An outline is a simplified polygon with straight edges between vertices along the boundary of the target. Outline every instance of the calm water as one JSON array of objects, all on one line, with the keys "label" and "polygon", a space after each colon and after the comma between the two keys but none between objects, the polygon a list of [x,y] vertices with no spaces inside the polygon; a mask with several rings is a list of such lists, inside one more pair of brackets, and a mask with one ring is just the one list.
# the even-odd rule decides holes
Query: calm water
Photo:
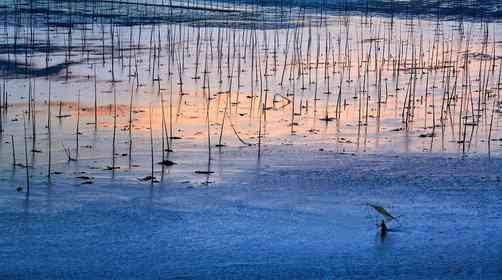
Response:
[{"label": "calm water", "polygon": [[[257,278],[348,279],[450,279],[500,279],[500,268],[500,179],[499,173],[502,148],[500,84],[502,57],[498,1],[266,1],[15,1],[6,2],[0,9],[0,94],[1,98],[0,191],[0,278],[20,279]],[[380,239],[375,225],[380,217],[366,203],[380,204],[400,218],[386,239]]]}]

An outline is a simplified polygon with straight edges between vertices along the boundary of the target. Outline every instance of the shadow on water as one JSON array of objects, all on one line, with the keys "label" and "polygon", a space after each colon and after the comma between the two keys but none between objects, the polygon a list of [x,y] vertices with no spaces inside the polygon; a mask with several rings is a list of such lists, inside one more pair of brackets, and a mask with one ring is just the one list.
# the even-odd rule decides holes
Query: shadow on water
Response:
[{"label": "shadow on water", "polygon": [[11,79],[37,78],[42,77],[52,76],[56,76],[60,74],[64,70],[74,63],[61,63],[44,68],[37,68],[31,65],[18,62],[0,59],[0,69],[1,77]]}]

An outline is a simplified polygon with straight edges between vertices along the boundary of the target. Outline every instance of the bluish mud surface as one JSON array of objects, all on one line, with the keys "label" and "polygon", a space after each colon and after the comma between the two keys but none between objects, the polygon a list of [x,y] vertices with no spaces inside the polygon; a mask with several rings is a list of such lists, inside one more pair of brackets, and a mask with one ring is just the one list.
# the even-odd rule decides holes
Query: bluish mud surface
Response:
[{"label": "bluish mud surface", "polygon": [[[171,23],[185,23],[245,28],[269,29],[286,27],[296,19],[302,19],[306,13],[313,17],[317,15],[347,15],[362,14],[386,16],[399,16],[427,18],[484,21],[499,20],[502,16],[502,3],[497,0],[470,0],[466,1],[458,0],[447,1],[427,0],[317,0],[310,1],[300,0],[195,0],[188,1],[170,0],[116,0],[96,1],[78,0],[66,1],[44,0],[7,0],[0,8],[0,17],[7,19],[10,23],[19,25],[32,24],[39,26],[65,27],[102,22],[112,22],[117,25],[127,25]],[[20,15],[29,15],[26,19]]]},{"label": "bluish mud surface", "polygon": [[[9,181],[1,181],[0,216],[0,278],[9,279],[177,279],[181,278],[212,279],[292,278],[311,279],[500,279],[502,272],[501,206],[499,202],[502,191],[500,159],[466,158],[444,155],[402,155],[386,156],[341,154],[294,150],[289,147],[275,147],[258,163],[243,151],[231,151],[222,155],[215,168],[225,180],[207,185],[177,181],[175,176],[165,183],[152,188],[149,184],[134,183],[102,177],[95,185],[72,184],[69,175],[55,178],[51,186],[36,182],[29,200],[14,190]],[[391,225],[393,231],[382,241],[376,230],[377,216],[366,206],[368,202],[381,203],[401,221]]]},{"label": "bluish mud surface", "polygon": [[[449,1],[427,0],[343,0],[339,1],[333,0],[314,0],[310,1],[300,0],[271,0],[267,1],[253,0],[223,0],[223,2],[233,3],[234,2],[276,7],[298,7],[317,11],[320,9],[327,13],[344,11],[351,12],[356,12],[403,15],[417,16],[421,15],[447,17],[469,18],[473,19],[488,18],[500,18],[502,15],[502,3],[497,0],[489,0],[485,1],[477,0],[455,0]],[[212,2],[222,2],[218,0]]]}]

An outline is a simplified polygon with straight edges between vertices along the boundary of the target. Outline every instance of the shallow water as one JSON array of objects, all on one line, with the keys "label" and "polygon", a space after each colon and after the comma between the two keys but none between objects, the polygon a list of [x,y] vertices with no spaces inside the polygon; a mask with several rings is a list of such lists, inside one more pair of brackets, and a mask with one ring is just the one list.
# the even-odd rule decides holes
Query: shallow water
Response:
[{"label": "shallow water", "polygon": [[[76,123],[77,100],[80,99],[80,143],[96,142],[95,136],[109,134],[113,125],[113,95],[117,98],[118,142],[129,141],[129,121],[132,128],[132,140],[148,136],[150,117],[149,106],[152,105],[152,124],[157,148],[163,127],[167,136],[184,138],[172,142],[177,144],[189,140],[199,140],[201,145],[206,143],[207,135],[206,121],[207,97],[210,93],[209,119],[213,144],[221,142],[228,145],[257,144],[260,132],[263,144],[329,144],[340,151],[489,153],[498,153],[499,117],[498,91],[499,47],[488,40],[497,35],[498,23],[470,23],[421,21],[395,20],[391,26],[388,18],[330,17],[327,28],[307,25],[303,28],[255,31],[221,28],[204,28],[179,25],[166,25],[135,27],[114,27],[114,43],[121,47],[111,48],[111,37],[100,43],[100,28],[96,27],[83,33],[76,31],[71,36],[73,49],[58,53],[55,44],[71,38],[63,31],[50,33],[55,53],[48,56],[35,52],[26,57],[20,54],[8,54],[5,60],[18,61],[25,60],[37,70],[7,70],[4,85],[10,107],[4,110],[4,135],[14,134],[19,142],[22,131],[22,109],[35,112],[35,124],[28,119],[27,130],[46,134],[48,89],[51,88],[51,121],[54,135],[53,141],[73,146]],[[50,82],[43,76],[46,57],[51,65],[70,65],[50,74]],[[39,137],[35,143],[43,151],[47,145],[45,137]],[[301,61],[291,45],[295,42],[303,55]],[[43,29],[33,34],[44,38],[47,31]],[[25,103],[31,94],[34,111]],[[467,61],[469,67],[467,72],[462,66]],[[478,34],[485,29],[487,37]],[[59,119],[57,115],[71,115]],[[94,118],[95,101],[97,114]]]},{"label": "shallow water", "polygon": [[[296,151],[293,157],[276,156],[258,163],[249,161],[249,155],[237,152],[227,156],[240,168],[238,173],[208,187],[172,182],[153,187],[118,181],[99,181],[96,185],[81,186],[66,183],[72,178],[55,179],[49,187],[36,184],[29,200],[12,193],[7,185],[2,182],[2,222],[0,228],[5,233],[1,239],[2,277],[18,279],[83,278],[252,278],[365,279],[369,277],[377,279],[497,279],[500,274],[500,239],[496,233],[500,230],[500,207],[497,201],[501,185],[497,172],[500,162],[481,158],[463,160],[434,155],[384,156],[369,155],[359,156]],[[379,218],[366,206],[367,202],[382,203],[398,216],[399,222],[391,225],[392,230],[384,240],[380,239],[375,224]],[[291,150],[279,147],[274,151],[280,155]]]},{"label": "shallow water", "polygon": [[[384,12],[380,1],[369,1],[368,6],[351,3],[350,8],[330,7],[320,15],[314,2],[309,2],[309,9],[299,9],[305,2],[292,1],[282,6],[252,2],[158,1],[148,3],[68,1],[33,1],[1,8],[0,94],[1,98],[0,187],[0,246],[0,278],[18,279],[91,278],[260,278],[493,279],[500,279],[500,208],[497,203],[501,185],[500,170],[501,143],[500,116],[502,109],[499,94],[502,53],[497,5],[464,3],[461,13],[455,1],[441,8],[439,17],[430,2],[413,3],[406,14]],[[381,204],[400,217],[385,240],[380,239],[375,225],[379,219],[366,203]],[[157,164],[167,160],[176,163],[170,167]]]}]

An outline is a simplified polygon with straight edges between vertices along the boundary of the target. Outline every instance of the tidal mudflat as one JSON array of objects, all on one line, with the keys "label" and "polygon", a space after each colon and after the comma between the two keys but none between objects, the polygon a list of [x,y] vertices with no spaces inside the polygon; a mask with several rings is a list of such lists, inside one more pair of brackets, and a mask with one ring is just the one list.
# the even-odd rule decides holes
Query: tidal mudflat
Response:
[{"label": "tidal mudflat", "polygon": [[[11,0],[0,6],[0,232],[0,279],[146,279],[171,278],[424,279],[498,279],[502,276],[499,196],[502,191],[501,166],[502,139],[500,98],[502,65],[500,3],[489,1],[470,3],[431,1],[176,1],[93,1]],[[381,220],[387,221],[388,231],[382,236]]]}]

